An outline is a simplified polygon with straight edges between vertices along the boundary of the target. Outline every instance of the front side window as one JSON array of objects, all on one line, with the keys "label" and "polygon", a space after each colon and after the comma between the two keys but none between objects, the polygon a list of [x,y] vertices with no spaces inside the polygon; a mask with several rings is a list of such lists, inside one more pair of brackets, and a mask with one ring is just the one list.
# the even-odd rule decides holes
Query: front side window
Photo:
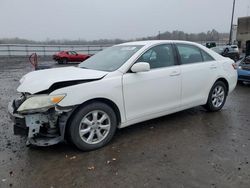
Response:
[{"label": "front side window", "polygon": [[72,51],[71,52],[70,51],[71,55],[76,55],[76,52]]},{"label": "front side window", "polygon": [[182,44],[178,44],[176,45],[180,56],[181,62],[183,64],[189,64],[194,63],[203,62],[203,60],[200,49],[197,47],[190,45]]},{"label": "front side window", "polygon": [[107,48],[100,52],[96,54],[79,65],[80,68],[92,69],[95,70],[106,71],[111,72],[116,70],[119,68],[128,60],[140,49],[144,46],[140,45],[122,45],[120,46],[115,46]]},{"label": "front side window", "polygon": [[152,48],[143,54],[137,61],[138,62],[146,62],[150,64],[150,67],[151,69],[158,68],[166,67],[175,65],[175,60],[173,51],[172,46],[171,44],[164,44],[162,45],[156,46]]}]

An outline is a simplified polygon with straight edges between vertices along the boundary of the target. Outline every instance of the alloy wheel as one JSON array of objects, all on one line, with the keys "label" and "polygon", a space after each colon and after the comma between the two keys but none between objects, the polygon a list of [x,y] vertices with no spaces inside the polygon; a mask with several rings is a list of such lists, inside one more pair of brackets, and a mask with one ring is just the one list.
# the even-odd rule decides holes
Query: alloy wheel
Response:
[{"label": "alloy wheel", "polygon": [[221,106],[223,104],[225,97],[225,91],[223,87],[219,85],[215,87],[212,94],[212,102],[213,106],[217,108]]},{"label": "alloy wheel", "polygon": [[97,144],[104,140],[107,136],[110,130],[111,126],[111,122],[110,118],[108,114],[100,110],[95,110],[88,113],[88,114],[84,116],[80,123],[79,129],[79,133],[81,138],[85,143],[92,144]]}]

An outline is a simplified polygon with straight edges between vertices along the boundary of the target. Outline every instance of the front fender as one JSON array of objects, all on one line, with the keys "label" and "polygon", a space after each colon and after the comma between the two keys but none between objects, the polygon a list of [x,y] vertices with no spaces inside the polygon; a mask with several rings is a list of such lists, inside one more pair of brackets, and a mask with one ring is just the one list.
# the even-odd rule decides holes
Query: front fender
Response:
[{"label": "front fender", "polygon": [[120,76],[116,76],[118,77],[105,78],[101,80],[85,83],[67,87],[56,90],[51,93],[51,95],[55,95],[60,93],[64,93],[67,95],[66,96],[58,105],[62,107],[73,106],[79,105],[90,100],[97,98],[102,98],[107,99],[115,103],[118,108],[120,112],[121,117],[121,121],[124,122],[125,120],[125,114],[123,98],[122,85],[122,77]]}]

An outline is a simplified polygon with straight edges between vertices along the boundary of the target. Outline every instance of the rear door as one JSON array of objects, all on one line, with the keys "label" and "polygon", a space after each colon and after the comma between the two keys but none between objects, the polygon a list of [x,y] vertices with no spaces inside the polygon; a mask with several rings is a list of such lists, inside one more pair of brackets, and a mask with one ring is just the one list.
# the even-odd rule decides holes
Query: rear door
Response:
[{"label": "rear door", "polygon": [[182,75],[181,79],[182,85],[181,106],[186,107],[191,107],[202,104],[206,103],[206,100],[212,85],[215,80],[217,74],[217,70],[218,66],[216,61],[206,52],[195,45],[178,43],[176,45],[181,65],[180,66]]}]

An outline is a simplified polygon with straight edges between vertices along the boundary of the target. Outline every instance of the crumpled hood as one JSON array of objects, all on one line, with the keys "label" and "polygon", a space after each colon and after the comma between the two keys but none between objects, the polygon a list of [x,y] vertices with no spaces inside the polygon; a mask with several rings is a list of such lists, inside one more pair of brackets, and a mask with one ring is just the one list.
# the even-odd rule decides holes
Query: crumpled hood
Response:
[{"label": "crumpled hood", "polygon": [[94,70],[86,69],[75,67],[65,67],[63,68],[55,68],[43,70],[34,71],[29,73],[22,77],[20,81],[20,85],[17,89],[18,92],[26,92],[32,94],[34,94],[48,89],[54,84],[59,82],[70,81],[82,81],[86,80],[99,79],[103,77],[108,73],[106,72]]}]

